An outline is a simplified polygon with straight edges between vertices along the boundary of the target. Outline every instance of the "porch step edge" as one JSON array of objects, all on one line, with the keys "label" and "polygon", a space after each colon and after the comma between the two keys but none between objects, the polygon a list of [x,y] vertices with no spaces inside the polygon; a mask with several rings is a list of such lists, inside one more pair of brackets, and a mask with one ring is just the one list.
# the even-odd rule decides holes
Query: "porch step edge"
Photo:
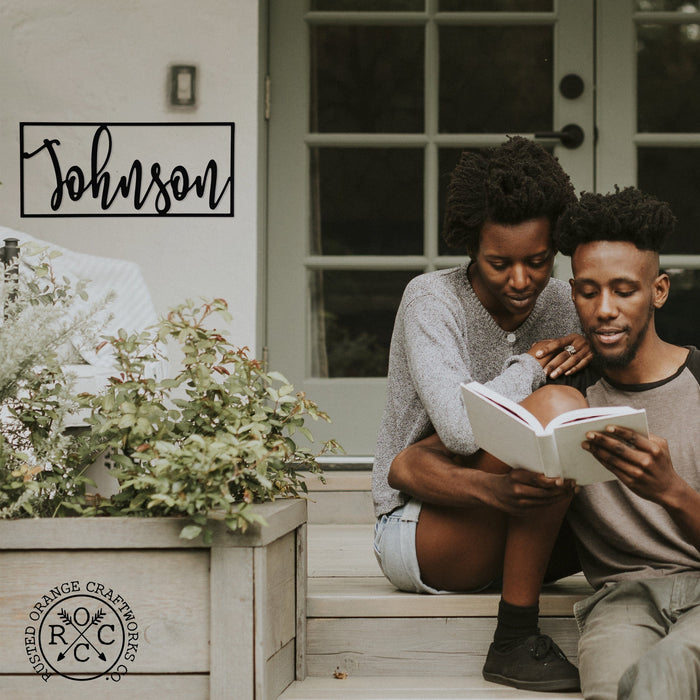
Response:
[{"label": "porch step edge", "polygon": [[[350,576],[308,578],[307,617],[312,618],[383,617],[493,617],[497,616],[500,591],[465,594],[425,595],[399,591],[383,576],[354,577]],[[569,617],[573,615],[573,605],[593,592],[583,576],[579,574],[545,586],[540,599],[540,617]]]},{"label": "porch step edge", "polygon": [[296,681],[283,692],[278,700],[492,700],[576,700],[584,697],[579,693],[562,693],[523,691],[488,682],[479,677],[442,677],[438,678],[418,677],[373,677],[351,676],[340,678],[310,677],[303,681]]}]

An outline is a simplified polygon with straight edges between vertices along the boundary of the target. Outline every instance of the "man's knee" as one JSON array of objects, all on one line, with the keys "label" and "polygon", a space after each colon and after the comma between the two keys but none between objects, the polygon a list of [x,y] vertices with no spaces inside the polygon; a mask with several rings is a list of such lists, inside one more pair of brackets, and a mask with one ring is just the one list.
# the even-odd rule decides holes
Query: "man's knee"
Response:
[{"label": "man's knee", "polygon": [[700,673],[700,661],[696,650],[667,637],[649,650],[635,663],[630,666],[621,676],[618,687],[618,700],[655,700],[660,697],[671,698],[675,700],[698,700],[698,677]]},{"label": "man's knee", "polygon": [[554,418],[566,412],[580,408],[584,408],[588,406],[586,399],[576,388],[568,386],[551,384],[542,387],[522,401],[522,405],[536,417],[544,425]]}]

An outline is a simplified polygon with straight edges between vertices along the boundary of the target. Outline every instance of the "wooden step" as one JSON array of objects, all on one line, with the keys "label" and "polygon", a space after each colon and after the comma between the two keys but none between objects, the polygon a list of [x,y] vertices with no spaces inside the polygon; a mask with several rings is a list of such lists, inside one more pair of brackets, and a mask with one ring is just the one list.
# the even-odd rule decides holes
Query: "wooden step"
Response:
[{"label": "wooden step", "polygon": [[308,516],[309,523],[318,524],[369,524],[375,522],[371,489],[371,471],[355,469],[353,470],[329,470],[324,472],[325,484],[320,481],[317,476],[306,473],[303,474],[309,491]]},{"label": "wooden step", "polygon": [[374,554],[372,544],[373,540],[374,525],[369,523],[359,524],[323,524],[309,523],[308,528],[308,573],[310,580],[317,577],[358,576],[383,576]]},{"label": "wooden step", "polygon": [[[384,576],[366,577],[330,577],[312,577],[308,580],[307,616],[312,618],[331,617],[496,617],[500,595],[496,592],[466,594],[425,595],[397,591]],[[574,603],[591,593],[590,587],[580,574],[545,586],[540,604],[540,616],[545,617],[571,617]]]},{"label": "wooden step", "polygon": [[[500,594],[494,591],[477,594],[425,595],[398,592],[382,575],[373,553],[372,544],[373,525],[319,525],[310,524],[308,528],[309,573],[307,603],[307,671],[310,676],[328,679],[338,672],[351,678],[402,677],[481,679],[481,670],[493,633]],[[552,636],[571,660],[576,661],[578,633],[572,614],[573,603],[591,593],[590,588],[582,576],[574,576],[546,587],[540,601],[542,631]]]},{"label": "wooden step", "polygon": [[384,677],[308,678],[304,681],[296,681],[281,695],[279,700],[546,700],[575,700],[584,697],[579,693],[562,693],[523,691],[485,681],[479,677],[458,678],[450,677]]},{"label": "wooden step", "polygon": [[[327,677],[338,671],[353,676],[386,676],[467,677],[480,676],[495,629],[496,621],[494,617],[475,614],[462,602],[462,611],[450,610],[441,615],[435,610],[428,616],[407,615],[399,616],[364,616],[307,617],[307,672],[309,676]],[[540,630],[553,638],[572,662],[576,664],[578,635],[574,618],[569,616],[543,616],[540,620]],[[498,599],[497,594],[491,604],[495,609]]]}]

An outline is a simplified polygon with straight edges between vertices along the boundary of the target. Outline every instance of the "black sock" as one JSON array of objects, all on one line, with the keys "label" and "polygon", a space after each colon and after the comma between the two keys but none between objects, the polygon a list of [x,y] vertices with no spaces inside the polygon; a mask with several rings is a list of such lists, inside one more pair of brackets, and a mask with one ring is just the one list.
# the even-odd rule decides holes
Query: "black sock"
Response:
[{"label": "black sock", "polygon": [[496,630],[494,636],[494,645],[498,651],[506,651],[518,641],[532,635],[539,634],[538,622],[539,612],[539,606],[520,606],[512,605],[501,598],[499,606]]}]

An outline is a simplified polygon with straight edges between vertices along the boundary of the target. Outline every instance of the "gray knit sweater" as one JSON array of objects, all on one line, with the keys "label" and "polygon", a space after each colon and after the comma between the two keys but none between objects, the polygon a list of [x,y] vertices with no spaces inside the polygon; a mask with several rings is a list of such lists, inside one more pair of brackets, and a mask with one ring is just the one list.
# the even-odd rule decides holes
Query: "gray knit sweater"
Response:
[{"label": "gray knit sweater", "polygon": [[553,278],[539,297],[531,314],[521,326],[512,332],[505,331],[497,324],[478,299],[468,279],[467,265],[456,268],[427,273],[414,278],[407,286],[396,317],[390,351],[386,403],[377,443],[372,478],[372,486],[376,516],[386,513],[405,503],[405,496],[388,485],[387,478],[392,460],[402,449],[436,431],[449,450],[466,455],[474,453],[477,449],[461,398],[459,383],[475,380],[485,384],[516,401],[521,401],[545,382],[546,377],[539,363],[526,353],[537,340],[560,337],[581,330],[570,296],[569,284]]}]

